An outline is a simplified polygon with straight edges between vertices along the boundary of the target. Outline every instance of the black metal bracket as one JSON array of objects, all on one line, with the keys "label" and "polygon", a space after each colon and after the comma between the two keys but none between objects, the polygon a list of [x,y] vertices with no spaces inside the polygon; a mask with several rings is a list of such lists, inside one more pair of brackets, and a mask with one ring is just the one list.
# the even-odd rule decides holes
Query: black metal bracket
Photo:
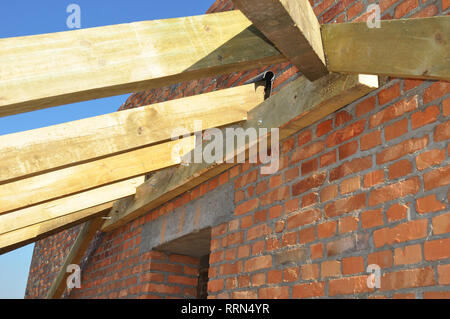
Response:
[{"label": "black metal bracket", "polygon": [[257,83],[264,83],[265,89],[265,99],[267,99],[271,96],[272,92],[273,84],[275,78],[275,74],[271,71],[266,71],[251,79],[250,79],[244,83],[244,85],[248,84]]}]

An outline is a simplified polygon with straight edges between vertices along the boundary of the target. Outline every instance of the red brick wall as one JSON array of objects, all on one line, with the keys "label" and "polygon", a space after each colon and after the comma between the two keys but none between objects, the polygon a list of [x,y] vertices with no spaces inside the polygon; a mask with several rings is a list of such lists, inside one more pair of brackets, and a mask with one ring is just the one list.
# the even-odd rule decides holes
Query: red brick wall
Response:
[{"label": "red brick wall", "polygon": [[[104,235],[92,254],[83,273],[83,289],[72,292],[71,297],[192,297],[196,265],[194,260],[179,260],[171,274],[161,275],[161,270],[152,266],[172,262],[174,257],[157,253],[139,254],[142,226],[201,196],[223,183],[234,183],[236,207],[233,220],[212,229],[208,293],[210,298],[297,298],[320,297],[386,298],[407,297],[415,298],[450,297],[450,159],[450,84],[445,82],[391,79],[383,87],[309,127],[282,141],[280,171],[272,176],[260,176],[258,165],[241,164],[119,229]],[[189,82],[133,95],[121,108],[125,109],[239,85],[264,69]],[[70,242],[68,237],[64,247],[60,247],[63,236],[73,236],[73,230],[36,243],[27,292],[29,298],[42,297],[58,268]],[[449,14],[449,1],[399,0],[380,0],[383,19]],[[362,21],[367,5],[373,1],[343,1],[324,0],[311,2],[321,23]],[[277,74],[274,95],[285,85],[299,76],[297,69],[287,64],[267,67]],[[381,289],[368,289],[366,267],[377,263],[382,269]],[[207,12],[214,12],[233,9],[231,2],[218,0]],[[44,258],[50,258],[45,273],[38,267]]]}]

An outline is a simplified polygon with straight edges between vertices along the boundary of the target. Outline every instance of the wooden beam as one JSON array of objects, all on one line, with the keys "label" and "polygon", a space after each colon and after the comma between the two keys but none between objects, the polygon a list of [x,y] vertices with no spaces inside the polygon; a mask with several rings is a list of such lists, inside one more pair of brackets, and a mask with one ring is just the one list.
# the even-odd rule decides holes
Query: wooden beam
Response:
[{"label": "wooden beam", "polygon": [[328,74],[322,42],[320,25],[312,8],[308,0],[233,0],[233,2],[266,37],[310,80],[312,81]]},{"label": "wooden beam", "polygon": [[[378,87],[378,78],[374,76],[348,76],[331,74],[314,82],[309,82],[304,76],[289,84],[278,93],[264,102],[256,108],[249,112],[248,120],[242,124],[243,129],[256,128],[261,126],[269,128],[280,128],[280,136],[281,140],[310,125],[372,91]],[[183,193],[191,189],[212,177],[217,175],[235,164],[215,164],[199,163],[186,166],[182,166],[158,172],[142,185],[138,189],[134,198],[125,200],[110,214],[111,220],[106,221],[102,227],[102,231],[110,231],[144,214]]]},{"label": "wooden beam", "polygon": [[0,255],[4,254],[27,245],[76,226],[96,217],[105,216],[110,212],[114,202],[110,202],[94,207],[90,208],[68,215],[53,219],[4,234],[0,235]]},{"label": "wooden beam", "polygon": [[261,34],[240,11],[231,11],[191,17],[134,23],[25,37],[0,39],[0,117],[66,104],[150,89],[199,78],[252,69],[286,61],[285,57]]},{"label": "wooden beam", "polygon": [[0,215],[6,213],[60,198],[138,176],[154,171],[179,164],[181,159],[171,155],[175,148],[179,146],[179,152],[180,156],[192,150],[194,146],[194,135],[177,141],[172,141],[135,150],[90,162],[84,163],[78,165],[0,185]]},{"label": "wooden beam", "polygon": [[72,264],[79,264],[90,245],[92,240],[96,234],[100,227],[103,221],[101,218],[97,218],[89,221],[83,225],[69,253],[61,267],[49,290],[47,294],[46,299],[57,299],[61,297],[66,289],[66,283],[68,276],[67,267]]},{"label": "wooden beam", "polygon": [[139,177],[112,184],[63,198],[37,205],[14,211],[7,214],[0,215],[0,235],[5,234],[35,225],[41,224],[54,219],[69,216],[75,213],[127,197],[136,193],[136,188],[145,182],[145,176]]},{"label": "wooden beam", "polygon": [[412,19],[386,20],[381,21],[381,28],[369,28],[366,23],[352,23],[328,24],[322,26],[322,34],[329,70],[334,72],[375,74],[406,78],[434,79],[450,81],[450,16],[436,16],[438,17]]},{"label": "wooden beam", "polygon": [[247,111],[260,104],[264,99],[264,89],[253,84],[237,87],[151,105],[62,124],[8,135],[0,136],[0,183],[10,182],[22,178],[44,173],[66,167],[131,150],[170,140],[174,127],[182,127],[191,133],[195,132],[194,119],[202,122],[202,128],[206,129],[223,126],[245,120],[247,116]]}]

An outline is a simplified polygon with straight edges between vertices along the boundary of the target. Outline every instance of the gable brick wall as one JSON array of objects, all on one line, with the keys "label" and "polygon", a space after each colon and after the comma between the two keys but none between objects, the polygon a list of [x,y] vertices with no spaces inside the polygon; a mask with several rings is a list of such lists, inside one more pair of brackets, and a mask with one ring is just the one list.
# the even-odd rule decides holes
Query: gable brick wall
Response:
[{"label": "gable brick wall", "polygon": [[[450,82],[390,78],[381,88],[281,142],[281,168],[275,175],[262,176],[256,164],[240,164],[115,231],[102,235],[90,254],[83,271],[82,289],[71,292],[70,298],[195,298],[195,285],[200,262],[192,257],[156,252],[140,253],[144,225],[169,215],[177,208],[197,200],[220,185],[231,183],[234,188],[234,216],[230,221],[212,228],[208,292],[210,298],[320,298],[335,297],[360,298],[450,298]],[[197,80],[132,95],[120,109],[126,109],[239,85],[265,70],[272,70],[276,75],[274,94],[301,75],[295,67],[287,63],[251,71]],[[43,298],[74,240],[78,227],[36,243],[26,294],[26,298]],[[449,1],[401,0],[380,0],[382,19],[422,17],[449,14]],[[320,23],[364,21],[367,6],[375,1],[356,1],[310,0]],[[381,289],[368,289],[366,267],[377,263],[382,269]],[[230,0],[217,0],[207,13],[234,9]]]}]

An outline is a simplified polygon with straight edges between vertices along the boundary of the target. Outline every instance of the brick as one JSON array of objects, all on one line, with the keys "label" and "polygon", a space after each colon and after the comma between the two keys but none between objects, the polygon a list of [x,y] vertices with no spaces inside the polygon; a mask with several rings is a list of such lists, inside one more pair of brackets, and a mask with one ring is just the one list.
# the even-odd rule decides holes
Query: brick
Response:
[{"label": "brick", "polygon": [[442,103],[443,103],[443,112],[444,116],[450,116],[450,98],[445,99]]},{"label": "brick", "polygon": [[283,247],[296,245],[297,243],[298,237],[298,233],[296,232],[292,232],[288,233],[284,233],[282,237],[282,245]]},{"label": "brick", "polygon": [[326,153],[320,157],[320,167],[324,167],[332,164],[336,162],[337,158],[336,151],[334,150],[327,153]]},{"label": "brick", "polygon": [[438,142],[450,139],[450,121],[448,121],[439,125],[435,128],[434,137],[434,141],[437,142]]},{"label": "brick", "polygon": [[245,186],[252,183],[256,182],[256,181],[258,177],[258,170],[254,170],[248,173],[247,173],[239,178],[236,179],[235,184],[235,188],[237,189]]},{"label": "brick", "polygon": [[423,297],[424,295],[424,299],[450,299],[450,291],[431,291],[429,292],[424,292]]},{"label": "brick", "polygon": [[268,182],[266,181],[261,181],[263,182],[259,182],[256,186],[256,194],[259,195],[266,192],[268,189]]},{"label": "brick", "polygon": [[348,9],[347,14],[348,19],[350,20],[361,13],[363,11],[364,7],[364,6],[362,3],[358,2],[353,5],[353,6]]},{"label": "brick", "polygon": [[317,193],[311,193],[302,197],[302,208],[305,208],[313,205],[317,203],[318,201],[318,197]]},{"label": "brick", "polygon": [[309,283],[301,284],[293,286],[292,295],[293,298],[298,298],[296,299],[304,298],[308,298],[321,297],[325,295],[325,283],[317,282],[315,283]]},{"label": "brick", "polygon": [[285,202],[285,213],[288,214],[299,209],[299,199],[297,198],[295,198],[291,200]]},{"label": "brick", "polygon": [[437,268],[438,276],[440,285],[450,285],[450,264],[446,264],[448,265],[438,265]]},{"label": "brick", "polygon": [[222,241],[222,246],[225,247],[226,247],[238,244],[242,244],[243,240],[243,232],[235,232],[237,233],[232,233],[227,235]]},{"label": "brick", "polygon": [[416,299],[416,295],[413,293],[395,293],[394,295],[393,293],[392,299]]},{"label": "brick", "polygon": [[224,280],[222,279],[216,279],[214,280],[209,280],[208,283],[208,292],[213,293],[223,290],[224,286]]},{"label": "brick", "polygon": [[222,275],[229,275],[238,274],[241,270],[241,263],[239,262],[235,262],[237,263],[226,263],[219,266],[219,274]]},{"label": "brick", "polygon": [[424,187],[425,191],[427,191],[450,184],[450,165],[445,167],[439,168],[427,173],[423,175],[424,183]]},{"label": "brick", "polygon": [[384,183],[385,180],[384,175],[385,175],[383,170],[377,170],[369,173],[364,176],[364,186],[365,188],[369,188],[379,184]]},{"label": "brick", "polygon": [[418,96],[414,96],[409,98],[404,99],[390,106],[371,116],[370,121],[370,129],[380,125],[393,120],[407,113],[417,109],[418,105]]},{"label": "brick", "polygon": [[271,233],[272,229],[265,224],[260,224],[262,225],[259,225],[249,229],[247,232],[247,241],[251,241],[257,238],[259,238],[267,235]]},{"label": "brick", "polygon": [[339,261],[333,260],[331,261],[325,261],[321,263],[321,275],[322,279],[328,278],[331,277],[337,277],[341,275],[341,264]]},{"label": "brick", "polygon": [[365,275],[363,276],[347,277],[345,278],[330,280],[328,286],[329,292],[329,296],[333,297],[339,295],[352,295],[364,293],[369,292],[370,290],[367,285],[367,276]]},{"label": "brick", "polygon": [[385,250],[383,251],[376,252],[368,255],[368,265],[374,264],[377,265],[382,268],[391,268],[393,263],[393,255],[391,250]]},{"label": "brick", "polygon": [[431,86],[424,91],[423,98],[423,103],[426,104],[430,103],[434,100],[439,98],[450,92],[450,83],[442,81],[437,81],[439,82],[434,82]]},{"label": "brick", "polygon": [[142,292],[154,292],[164,294],[178,294],[182,291],[180,287],[170,286],[162,285],[164,284],[160,284],[146,283],[148,284],[144,284],[142,288]]},{"label": "brick", "polygon": [[406,219],[408,211],[408,206],[400,204],[393,204],[386,212],[386,214],[388,222],[393,222],[401,220]]},{"label": "brick", "polygon": [[318,123],[316,134],[317,137],[320,137],[327,134],[328,133],[333,129],[332,120],[330,119],[331,120],[327,120],[319,124]]},{"label": "brick", "polygon": [[356,116],[359,117],[364,115],[370,112],[375,109],[376,96],[373,96],[369,98],[368,98],[356,105]]},{"label": "brick", "polygon": [[326,205],[325,208],[325,215],[329,218],[338,216],[360,209],[366,206],[366,194],[362,193],[351,197],[343,198]]},{"label": "brick", "polygon": [[291,159],[291,163],[293,164],[302,161],[322,152],[324,150],[325,146],[324,142],[317,142],[315,143],[314,143],[299,149],[296,149],[293,153]]},{"label": "brick", "polygon": [[316,232],[315,227],[309,227],[299,231],[299,242],[303,244],[304,244],[315,241],[316,237]]},{"label": "brick", "polygon": [[280,270],[272,270],[267,272],[267,283],[270,284],[277,284],[282,282],[282,276],[283,272]]},{"label": "brick", "polygon": [[297,167],[293,167],[295,168],[289,169],[289,170],[285,172],[285,181],[286,183],[291,181],[295,179],[299,176],[299,168]]},{"label": "brick", "polygon": [[359,218],[351,216],[347,216],[347,217],[340,218],[339,223],[339,233],[341,234],[350,232],[354,231],[358,229]]},{"label": "brick", "polygon": [[301,263],[305,261],[307,257],[307,249],[301,246],[298,247],[277,252],[274,256],[274,260],[273,261],[274,265],[283,265],[291,263],[297,264]]},{"label": "brick", "polygon": [[397,265],[414,264],[419,263],[422,259],[422,250],[421,245],[417,244],[418,245],[412,245],[396,248],[394,251],[394,264]]},{"label": "brick", "polygon": [[302,175],[307,175],[313,172],[317,171],[317,170],[319,166],[319,160],[316,158],[303,163],[301,167]]},{"label": "brick", "polygon": [[238,205],[236,208],[234,213],[238,216],[241,215],[248,213],[258,208],[259,204],[259,199],[257,198],[255,198]]},{"label": "brick", "polygon": [[395,122],[392,124],[385,127],[385,129],[384,133],[386,141],[389,141],[399,137],[407,133],[408,131],[408,119],[402,119],[402,120]]},{"label": "brick", "polygon": [[369,238],[367,234],[357,234],[346,237],[327,243],[327,256],[330,257],[337,255],[340,255],[345,253],[358,251],[362,250],[367,249],[369,244],[368,239]]},{"label": "brick", "polygon": [[407,180],[395,183],[372,191],[369,196],[369,206],[375,206],[382,203],[390,201],[399,199],[411,194],[415,194],[419,191],[420,187],[420,181],[418,177],[414,177]]},{"label": "brick", "polygon": [[377,164],[383,164],[400,158],[404,156],[418,151],[424,148],[428,145],[428,137],[424,136],[423,138],[411,139],[396,145],[392,146],[381,152],[377,156]]},{"label": "brick", "polygon": [[352,257],[344,258],[342,261],[343,274],[345,275],[356,274],[365,272],[364,264],[364,260],[363,257],[357,256],[359,257]]},{"label": "brick", "polygon": [[324,247],[322,243],[317,243],[319,244],[314,244],[310,245],[310,250],[311,258],[312,260],[319,259],[323,258],[323,253]]},{"label": "brick", "polygon": [[335,126],[338,127],[352,120],[353,118],[349,113],[345,111],[340,111],[342,112],[337,113],[335,117]]},{"label": "brick", "polygon": [[431,261],[443,259],[450,258],[450,238],[446,238],[448,239],[440,239],[432,241],[428,241],[424,243],[424,255],[426,260]]},{"label": "brick", "polygon": [[198,279],[196,278],[192,278],[184,276],[180,276],[170,275],[168,277],[168,282],[171,283],[186,285],[195,286],[197,285]]},{"label": "brick", "polygon": [[409,12],[413,10],[419,6],[419,1],[417,0],[405,0],[398,5],[395,10],[395,14],[394,15],[396,19],[401,18],[408,14]]},{"label": "brick", "polygon": [[296,213],[288,217],[287,223],[288,227],[288,230],[299,227],[307,225],[315,222],[321,218],[321,212],[318,210],[309,210],[303,212],[303,211]]},{"label": "brick", "polygon": [[417,211],[421,214],[440,211],[446,208],[445,204],[437,200],[436,195],[434,194],[416,200],[416,203]]},{"label": "brick", "polygon": [[283,179],[282,175],[275,175],[277,176],[272,176],[270,179],[269,186],[270,184],[270,189],[273,189],[278,187],[283,184]]},{"label": "brick", "polygon": [[371,149],[377,146],[382,144],[381,133],[381,131],[377,130],[370,133],[364,135],[360,137],[361,150],[364,151]]},{"label": "brick", "polygon": [[382,90],[378,95],[379,104],[382,105],[383,105],[391,101],[399,96],[400,96],[400,87],[399,83],[397,83],[395,84]]},{"label": "brick", "polygon": [[318,264],[305,264],[301,266],[301,272],[303,281],[304,280],[313,280],[318,279],[319,273],[319,269]]},{"label": "brick", "polygon": [[289,188],[288,186],[285,186],[278,188],[266,194],[261,197],[261,206],[266,206],[271,204],[275,202],[284,200],[289,197]]},{"label": "brick", "polygon": [[252,272],[267,268],[271,268],[272,266],[272,256],[268,255],[267,256],[263,256],[255,257],[246,261],[244,265],[244,271],[247,272]]},{"label": "brick", "polygon": [[351,156],[351,155],[355,154],[358,150],[358,142],[356,141],[352,141],[340,147],[339,148],[339,159],[341,160]]},{"label": "brick", "polygon": [[266,288],[261,288],[259,291],[259,298],[262,299],[288,299],[289,297],[289,287],[270,287]]},{"label": "brick", "polygon": [[410,161],[405,159],[406,160],[401,160],[389,166],[388,172],[390,180],[391,179],[397,179],[404,176],[408,175],[412,173],[412,165]]},{"label": "brick", "polygon": [[340,144],[355,137],[360,135],[364,130],[365,124],[366,124],[366,120],[361,120],[333,133],[327,138],[327,147],[332,147]]},{"label": "brick", "polygon": [[354,192],[357,190],[359,190],[361,187],[361,180],[360,176],[355,176],[357,177],[350,178],[345,180],[341,182],[341,194],[346,194]]},{"label": "brick", "polygon": [[170,262],[187,264],[192,265],[198,265],[199,263],[199,259],[194,257],[187,256],[181,255],[177,255],[173,254],[169,256],[169,260]]},{"label": "brick", "polygon": [[384,224],[383,219],[383,214],[381,209],[377,209],[379,210],[371,210],[361,213],[361,224],[363,228],[371,228],[383,225]]},{"label": "brick", "polygon": [[299,267],[291,267],[283,270],[283,282],[294,282],[298,280],[300,272]]},{"label": "brick", "polygon": [[331,237],[335,235],[337,230],[337,221],[330,221],[318,225],[317,228],[318,232],[318,236],[320,239],[327,238]]},{"label": "brick", "polygon": [[329,185],[331,186],[324,187],[321,192],[321,201],[324,202],[331,200],[337,197],[338,193],[338,186],[336,185]]},{"label": "brick", "polygon": [[292,150],[295,146],[295,141],[293,137],[282,142],[281,151],[283,154],[287,153]]},{"label": "brick", "polygon": [[262,272],[264,273],[258,273],[251,276],[252,287],[255,287],[263,285],[266,283],[266,273]]},{"label": "brick", "polygon": [[423,170],[433,166],[440,165],[445,159],[445,150],[439,150],[435,149],[435,150],[428,151],[424,153],[423,153],[416,157],[416,163],[417,167],[419,170]]},{"label": "brick", "polygon": [[312,138],[311,130],[308,130],[303,132],[298,135],[297,144],[298,146],[302,146],[310,142],[311,142]]},{"label": "brick", "polygon": [[409,79],[405,79],[404,82],[404,91],[406,92],[415,88],[419,86],[425,82],[423,80]]},{"label": "brick", "polygon": [[368,169],[373,166],[372,165],[372,158],[373,157],[370,156],[363,158],[358,158],[347,162],[336,168],[331,170],[329,180],[330,178],[330,182],[340,179],[348,175],[360,172]]},{"label": "brick", "polygon": [[433,229],[433,233],[436,235],[445,234],[450,233],[450,213],[447,213],[442,215],[434,217],[432,221]]},{"label": "brick", "polygon": [[326,178],[326,172],[322,172],[322,173],[315,174],[297,183],[292,186],[292,194],[293,196],[297,196],[314,188],[321,186],[324,182]]},{"label": "brick", "polygon": [[433,123],[437,121],[437,118],[440,113],[439,107],[435,105],[427,107],[424,111],[412,114],[412,128],[414,129]]},{"label": "brick", "polygon": [[374,243],[377,248],[386,245],[391,245],[395,243],[407,242],[408,241],[423,238],[427,236],[427,229],[428,221],[425,219],[416,220],[407,222],[391,228],[385,228],[378,230],[374,231],[373,236]]},{"label": "brick", "polygon": [[426,267],[426,268],[402,270],[394,272],[384,274],[381,279],[381,291],[398,290],[402,289],[411,288],[431,286],[435,285],[434,274],[434,270],[430,267]]}]

